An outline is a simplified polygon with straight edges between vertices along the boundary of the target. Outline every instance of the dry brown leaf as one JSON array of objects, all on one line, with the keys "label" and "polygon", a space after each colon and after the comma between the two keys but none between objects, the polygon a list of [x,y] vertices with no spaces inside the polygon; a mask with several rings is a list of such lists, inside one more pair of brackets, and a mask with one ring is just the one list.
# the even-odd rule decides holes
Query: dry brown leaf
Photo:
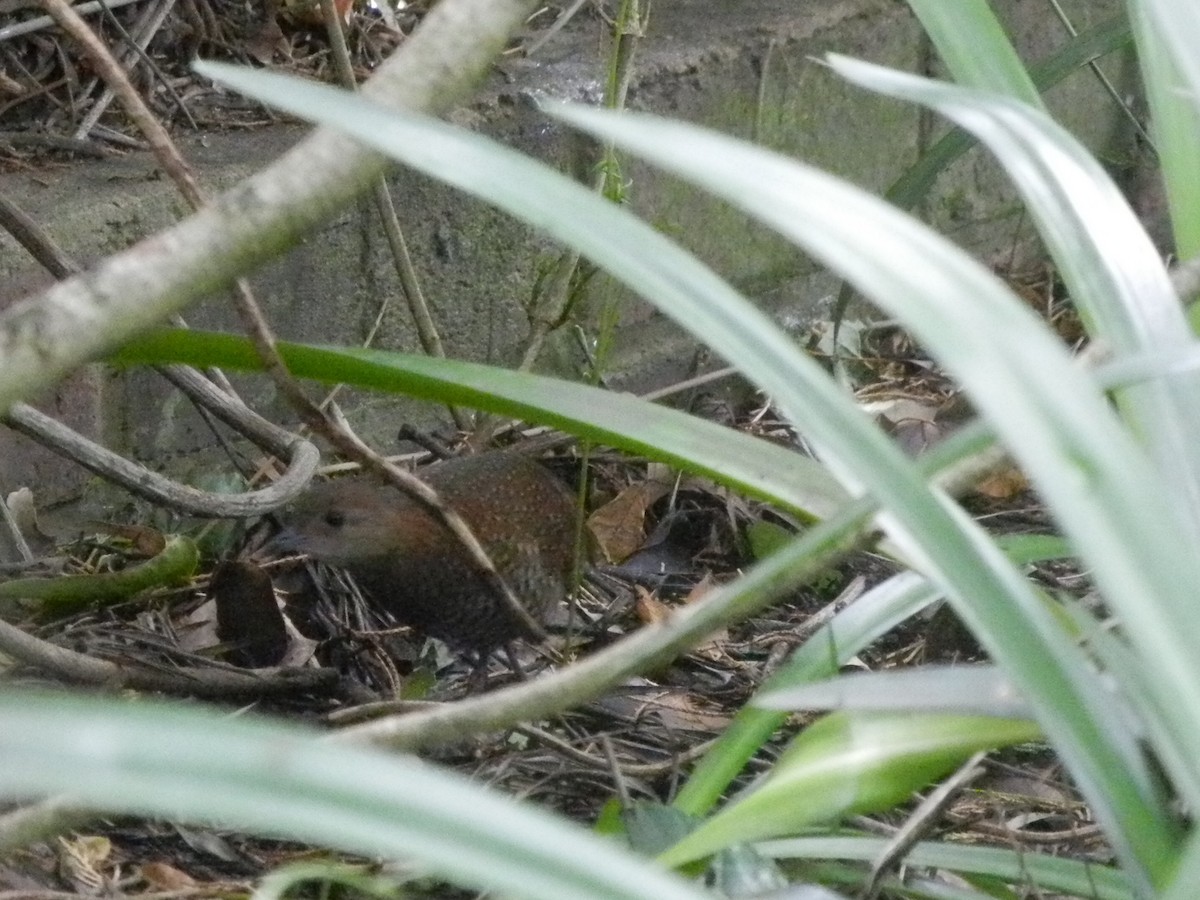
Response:
[{"label": "dry brown leaf", "polygon": [[717,586],[711,574],[705,574],[703,578],[693,586],[683,601],[687,605],[701,600],[710,593]]},{"label": "dry brown leaf", "polygon": [[646,728],[658,725],[670,731],[690,731],[710,734],[721,731],[728,726],[730,718],[715,705],[694,694],[668,688],[628,688],[621,689],[596,701],[597,705],[613,716],[626,721],[638,728]]},{"label": "dry brown leaf", "polygon": [[983,480],[975,486],[975,492],[995,500],[1007,500],[1029,489],[1029,484],[1023,473],[1018,469],[1010,467]]},{"label": "dry brown leaf", "polygon": [[270,577],[262,568],[248,560],[227,560],[219,565],[212,575],[209,593],[216,606],[218,639],[228,646],[227,657],[233,664],[249,668],[267,667],[278,664],[285,654],[288,646],[288,635]]},{"label": "dry brown leaf", "polygon": [[174,891],[195,887],[197,883],[190,875],[164,862],[151,862],[143,865],[138,869],[143,880],[155,890]]},{"label": "dry brown leaf", "polygon": [[597,547],[609,563],[621,563],[641,547],[645,539],[645,513],[649,506],[666,493],[666,486],[653,481],[647,481],[625,488],[611,501],[592,513],[588,520],[589,528],[595,538]]},{"label": "dry brown leaf", "polygon": [[133,524],[118,524],[99,521],[93,521],[92,526],[108,534],[123,538],[131,543],[131,555],[144,558],[151,558],[161,553],[166,545],[166,538],[162,532],[152,527]]},{"label": "dry brown leaf", "polygon": [[[192,653],[204,654],[221,643],[217,633],[217,604],[210,599],[191,612],[174,619],[173,625],[178,635],[180,649]],[[285,625],[288,637],[288,648],[276,665],[280,668],[299,667],[308,663],[316,653],[319,642],[303,636],[285,614]]]},{"label": "dry brown leaf", "polygon": [[658,624],[667,620],[671,614],[671,609],[647,589],[639,585],[635,585],[637,596],[635,603],[635,611],[640,622],[649,625]]}]

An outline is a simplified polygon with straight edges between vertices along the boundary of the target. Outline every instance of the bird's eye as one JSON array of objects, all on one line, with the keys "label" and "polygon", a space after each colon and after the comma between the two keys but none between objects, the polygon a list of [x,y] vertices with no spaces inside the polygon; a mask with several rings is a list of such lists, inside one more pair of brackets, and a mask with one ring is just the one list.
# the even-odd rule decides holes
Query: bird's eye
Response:
[{"label": "bird's eye", "polygon": [[345,516],[340,510],[329,510],[324,517],[324,522],[328,525],[335,528],[339,528],[345,524]]}]

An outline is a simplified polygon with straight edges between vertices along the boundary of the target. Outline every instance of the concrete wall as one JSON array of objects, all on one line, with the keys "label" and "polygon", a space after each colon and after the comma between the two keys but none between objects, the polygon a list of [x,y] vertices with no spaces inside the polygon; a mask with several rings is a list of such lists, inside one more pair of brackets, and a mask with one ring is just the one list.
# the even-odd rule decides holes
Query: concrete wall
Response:
[{"label": "concrete wall", "polygon": [[[629,106],[686,119],[763,144],[882,192],[945,127],[907,105],[868,94],[837,79],[814,60],[831,50],[911,71],[939,69],[907,5],[891,0],[663,0],[654,4],[648,35],[641,48]],[[508,365],[517,359],[526,330],[523,303],[557,251],[544,238],[478,203],[411,173],[397,172],[390,183],[426,294],[434,307],[449,354]],[[252,278],[258,295],[285,339],[361,343],[381,306],[387,304],[377,346],[410,350],[417,347],[380,228],[370,203],[360,203]],[[837,283],[797,251],[728,208],[635,161],[628,162],[633,207],[795,328],[820,314]],[[182,204],[145,154],[114,161],[86,161],[0,176],[0,189],[38,218],[68,252],[85,261],[128,245],[182,215]],[[486,90],[455,118],[566,169],[587,157],[583,142],[540,117],[527,99],[531,92],[595,100],[605,67],[606,30],[595,17],[584,13],[531,60],[502,60]],[[177,470],[214,467],[214,439],[185,404],[148,372],[114,377],[97,366],[43,401],[81,429],[135,456]],[[1001,262],[1027,248],[1019,206],[987,157],[975,150],[945,174],[926,211],[939,226],[990,261]],[[687,375],[692,355],[686,340],[650,308],[600,279],[596,296],[620,299],[624,323],[613,378],[625,387],[642,388]],[[1105,159],[1127,165],[1135,158],[1130,128],[1090,73],[1079,70],[1049,95],[1049,103],[1065,124]],[[281,126],[250,132],[180,136],[186,152],[209,187],[233,184],[295,142],[304,130]],[[53,464],[15,435],[0,432],[0,491],[31,483],[45,502],[73,497],[87,481],[74,468]],[[1004,0],[995,4],[1029,62],[1051,52],[1067,35],[1042,2]],[[377,395],[348,402],[352,420],[385,448],[402,420],[427,421],[439,411]],[[40,276],[11,238],[0,234],[0,308],[26,293]],[[237,328],[225,299],[214,296],[186,315],[196,327]],[[1118,11],[1119,0],[1075,0],[1064,4],[1080,29]],[[568,375],[580,360],[571,340],[560,340],[547,353],[547,368]],[[247,398],[286,421],[264,379],[239,379]],[[1131,60],[1112,58],[1102,63],[1124,94],[1136,89]]]}]

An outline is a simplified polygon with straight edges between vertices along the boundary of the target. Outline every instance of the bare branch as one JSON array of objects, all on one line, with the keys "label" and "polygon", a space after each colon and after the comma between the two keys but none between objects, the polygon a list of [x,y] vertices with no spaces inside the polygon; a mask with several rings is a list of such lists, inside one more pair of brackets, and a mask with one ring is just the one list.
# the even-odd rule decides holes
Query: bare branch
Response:
[{"label": "bare branch", "polygon": [[[82,363],[109,353],[150,325],[230,283],[240,274],[283,251],[367,189],[388,164],[382,156],[333,131],[321,129],[259,174],[248,179],[221,196],[210,207],[98,264],[93,270],[56,285],[0,313],[0,358],[5,359],[5,379],[0,385],[0,410],[54,382]],[[534,5],[533,0],[444,0],[433,9],[418,30],[364,88],[364,94],[390,106],[437,112],[448,109],[468,92],[508,35]]]}]

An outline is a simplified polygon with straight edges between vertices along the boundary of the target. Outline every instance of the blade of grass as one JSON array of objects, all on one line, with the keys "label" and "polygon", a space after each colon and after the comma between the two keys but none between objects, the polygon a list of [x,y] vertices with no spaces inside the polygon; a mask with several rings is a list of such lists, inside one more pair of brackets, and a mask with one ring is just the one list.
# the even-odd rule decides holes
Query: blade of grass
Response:
[{"label": "blade of grass", "polygon": [[1200,65],[1196,61],[1196,44],[1188,42],[1200,39],[1200,18],[1194,4],[1149,0],[1128,3],[1148,103],[1151,111],[1151,122],[1163,175],[1177,253],[1180,258],[1188,259],[1200,252],[1200,180],[1195,175],[1200,169],[1200,104]]},{"label": "blade of grass", "polygon": [[705,821],[657,858],[669,866],[678,866],[709,855],[736,843],[751,842],[796,832],[812,824],[836,820],[847,815],[888,809],[907,799],[913,793],[952,771],[978,750],[1036,740],[1042,734],[1034,723],[1024,720],[970,716],[899,713],[838,713],[823,717],[800,733],[760,785]]},{"label": "blade of grass", "polygon": [[752,702],[763,708],[781,710],[844,710],[932,712],[1005,718],[1026,719],[1031,716],[1031,708],[1015,691],[1011,682],[998,667],[986,665],[924,665],[890,671],[848,673],[842,676],[788,688],[759,692]]},{"label": "blade of grass", "polygon": [[[1127,17],[1122,13],[1082,32],[1076,37],[1066,42],[1049,58],[1031,68],[1030,75],[1039,93],[1044,92],[1081,66],[1130,44],[1132,38]],[[976,144],[975,137],[957,127],[942,137],[890,186],[884,196],[901,209],[911,209],[927,196],[936,178],[956,159]]]},{"label": "blade of grass", "polygon": [[[844,505],[848,496],[818,462],[785,448],[690,415],[629,396],[572,382],[466,362],[359,348],[322,347],[280,342],[279,349],[294,376],[330,383],[342,383],[413,396],[539,422],[713,478],[741,492],[787,508],[806,520],[825,517]],[[261,370],[261,362],[247,338],[195,330],[159,329],[129,343],[109,359],[118,364],[177,362],[233,370]]]},{"label": "blade of grass", "polygon": [[[941,597],[941,592],[916,572],[904,572],[876,586],[818,630],[762,685],[756,695],[836,675],[841,666],[875,640]],[[702,816],[715,804],[747,762],[789,716],[784,714],[756,707],[753,702],[744,706],[687,778],[672,804],[689,815]],[[1017,565],[1066,556],[1071,552],[1062,540],[1053,536],[1014,535],[1000,545]],[[962,436],[961,432],[923,461],[926,470]]]},{"label": "blade of grass", "polygon": [[[760,691],[807,682],[836,673],[839,667],[873,641],[916,613],[940,596],[940,592],[919,574],[907,572],[888,580],[870,591],[812,635],[762,687]],[[691,774],[673,802],[674,807],[698,818],[708,812],[753,755],[788,718],[789,714],[747,705],[741,709]]]},{"label": "blade of grass", "polygon": [[[1040,892],[1060,892],[1068,896],[1093,898],[1097,900],[1133,900],[1137,895],[1125,874],[1111,867],[1030,851],[970,846],[960,843],[920,842],[905,855],[906,864],[955,871],[960,873],[995,876],[1011,883],[1035,885]],[[762,842],[756,847],[761,854],[778,859],[820,860],[841,859],[869,862],[878,858],[887,846],[887,839],[872,837],[838,836],[834,837],[809,837]]]},{"label": "blade of grass", "polygon": [[549,900],[571,897],[700,900],[704,893],[569,822],[412,759],[328,742],[313,730],[215,714],[147,700],[134,704],[106,698],[8,692],[0,693],[0,792],[16,798],[63,792],[80,805],[107,811],[213,822],[330,846],[361,855],[421,861],[439,875],[482,889]]},{"label": "blade of grass", "polygon": [[1042,100],[1037,88],[986,0],[958,0],[948,3],[938,0],[907,0],[957,83],[1007,94],[1039,109],[1043,109]]}]

